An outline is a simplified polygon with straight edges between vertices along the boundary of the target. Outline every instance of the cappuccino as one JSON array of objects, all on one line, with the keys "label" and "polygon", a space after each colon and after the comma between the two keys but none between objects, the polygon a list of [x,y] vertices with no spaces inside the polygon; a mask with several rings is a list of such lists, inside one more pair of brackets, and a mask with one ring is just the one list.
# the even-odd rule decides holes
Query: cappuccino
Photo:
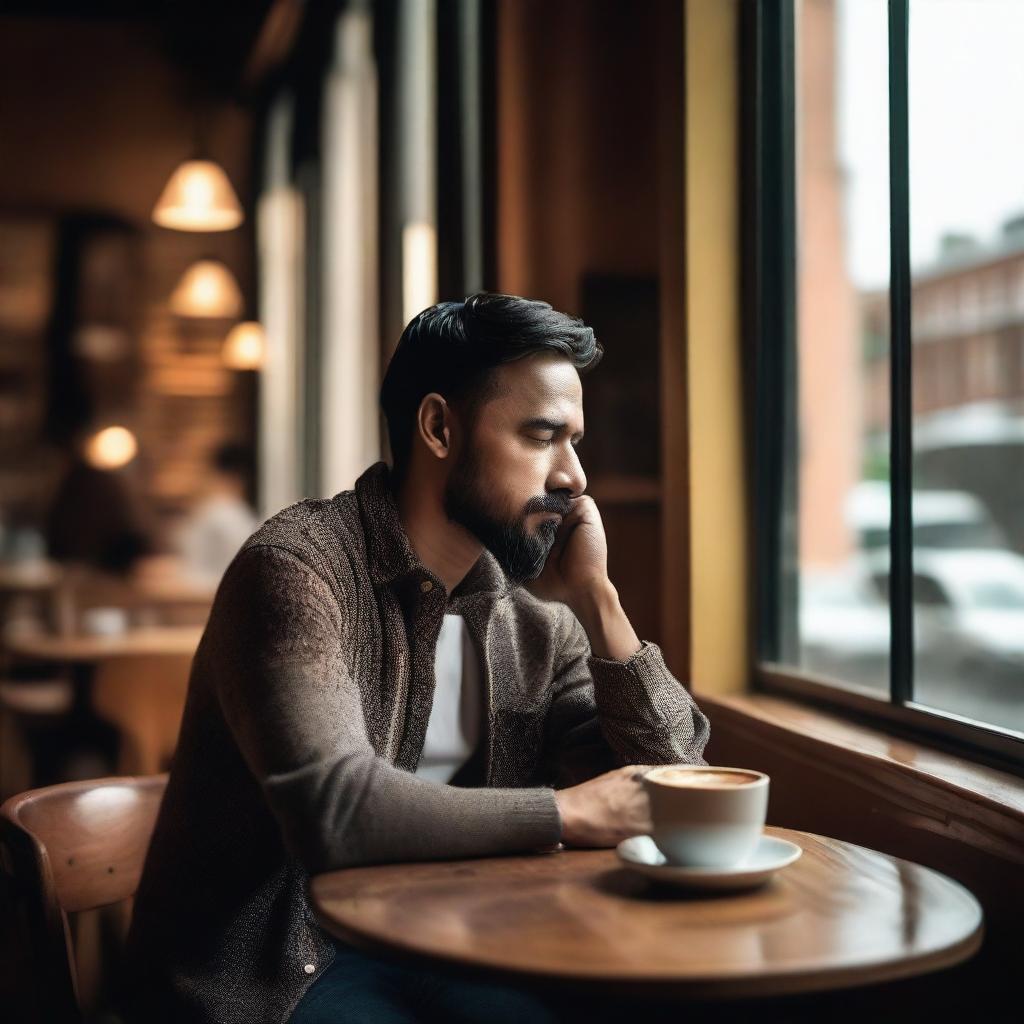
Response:
[{"label": "cappuccino", "polygon": [[739,864],[755,850],[760,840],[766,817],[769,777],[755,770],[721,766],[666,765],[650,770],[643,777],[643,784],[649,798],[652,822],[652,838],[670,864],[715,869],[727,868]]},{"label": "cappuccino", "polygon": [[691,771],[683,769],[670,769],[661,770],[655,777],[657,781],[677,786],[702,787],[739,786],[752,784],[758,780],[758,776],[739,772],[705,771]]}]

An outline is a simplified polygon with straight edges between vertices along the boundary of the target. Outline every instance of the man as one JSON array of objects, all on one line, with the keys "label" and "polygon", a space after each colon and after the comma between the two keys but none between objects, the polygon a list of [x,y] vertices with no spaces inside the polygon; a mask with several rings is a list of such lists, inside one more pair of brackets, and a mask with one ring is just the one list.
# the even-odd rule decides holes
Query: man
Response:
[{"label": "man", "polygon": [[136,900],[129,946],[139,1020],[303,1022],[548,1019],[528,994],[416,975],[334,943],[316,924],[306,896],[309,875],[346,866],[557,849],[558,844],[606,847],[650,829],[649,808],[639,780],[645,765],[701,762],[709,723],[665,665],[658,646],[638,640],[607,576],[605,533],[575,448],[584,431],[580,371],[594,366],[602,353],[589,328],[545,304],[510,296],[480,294],[427,309],[407,325],[380,392],[395,466],[377,463],[333,499],[303,501],[273,516],[248,540],[225,574],[195,660],[178,749]]}]

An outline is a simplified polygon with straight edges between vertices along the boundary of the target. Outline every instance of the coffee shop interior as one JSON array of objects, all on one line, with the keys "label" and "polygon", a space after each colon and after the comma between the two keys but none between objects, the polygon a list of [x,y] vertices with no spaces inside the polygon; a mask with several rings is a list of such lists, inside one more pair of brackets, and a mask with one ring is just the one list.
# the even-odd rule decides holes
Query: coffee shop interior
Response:
[{"label": "coffee shop interior", "polygon": [[[622,991],[677,999],[679,1014],[741,1020],[1018,1020],[1024,895],[1024,149],[1012,104],[1024,93],[1023,6],[1013,0],[255,0],[244,4],[38,1],[4,4],[0,29],[0,802],[0,1019],[120,1021],[116,997],[132,898],[178,733],[193,658],[222,573],[250,532],[292,502],[339,493],[387,452],[377,390],[403,326],[425,306],[484,290],[542,299],[592,325],[606,355],[584,384],[586,436],[578,451],[608,536],[609,574],[638,636],[657,645],[711,722],[707,764],[755,770],[771,778],[766,827],[802,846],[803,856],[759,888],[728,895],[612,886],[607,901],[644,903],[644,914],[697,914],[660,940],[661,966]],[[566,965],[617,946],[596,920],[578,951],[567,937],[553,959]],[[814,948],[778,937],[798,901]]]}]

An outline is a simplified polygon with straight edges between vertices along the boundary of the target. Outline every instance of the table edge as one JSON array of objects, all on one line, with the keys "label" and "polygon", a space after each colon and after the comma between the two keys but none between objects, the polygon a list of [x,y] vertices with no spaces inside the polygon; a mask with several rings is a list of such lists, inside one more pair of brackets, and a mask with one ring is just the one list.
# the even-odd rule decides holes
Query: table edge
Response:
[{"label": "table edge", "polygon": [[[910,861],[906,862],[936,875],[969,898],[977,913],[973,930],[951,944],[895,961],[841,964],[814,968],[784,966],[755,975],[680,978],[660,975],[608,978],[606,974],[572,974],[522,969],[425,950],[390,938],[366,934],[337,921],[320,911],[313,889],[317,879],[349,870],[324,872],[308,879],[307,898],[319,925],[330,935],[364,951],[413,964],[428,964],[433,968],[450,968],[504,981],[515,981],[562,988],[586,987],[602,991],[716,998],[799,994],[866,986],[912,977],[921,977],[965,963],[980,950],[985,934],[985,915],[978,898],[963,884],[935,869]],[[785,832],[818,841],[837,842],[889,858],[903,860],[881,851],[809,832],[777,826],[765,826],[774,833]]]}]

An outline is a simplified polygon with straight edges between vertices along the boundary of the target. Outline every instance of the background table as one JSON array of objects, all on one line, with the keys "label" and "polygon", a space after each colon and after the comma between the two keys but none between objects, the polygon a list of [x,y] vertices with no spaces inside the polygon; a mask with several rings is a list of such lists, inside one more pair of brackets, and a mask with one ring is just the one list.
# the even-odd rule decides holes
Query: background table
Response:
[{"label": "background table", "polygon": [[338,938],[373,952],[462,967],[507,980],[540,982],[658,997],[720,998],[803,993],[886,981],[950,967],[976,953],[982,938],[982,914],[978,902],[964,887],[934,870],[871,850],[821,836],[769,826],[765,832],[800,844],[804,855],[761,888],[728,894],[689,894],[654,883],[621,865],[614,850],[567,850],[549,854],[352,868],[316,876],[311,883],[311,899],[321,924]]},{"label": "background table", "polygon": [[59,585],[61,578],[61,568],[55,563],[43,560],[35,560],[30,562],[17,563],[7,562],[0,563],[0,590],[22,591],[29,592],[50,590]]},{"label": "background table", "polygon": [[203,626],[130,627],[123,632],[107,636],[80,633],[62,634],[46,632],[17,634],[7,638],[6,648],[15,659],[63,664],[69,667],[75,696],[64,728],[53,731],[52,745],[62,752],[48,768],[57,782],[79,775],[68,765],[95,754],[105,766],[103,773],[150,774],[165,770],[175,745],[187,691],[189,666],[203,634]]},{"label": "background table", "polygon": [[203,633],[203,626],[175,626],[130,627],[122,632],[106,636],[83,633],[60,634],[42,631],[34,633],[15,634],[7,638],[5,645],[10,654],[16,657],[74,664],[95,663],[109,658],[133,656],[190,655],[195,652]]}]

